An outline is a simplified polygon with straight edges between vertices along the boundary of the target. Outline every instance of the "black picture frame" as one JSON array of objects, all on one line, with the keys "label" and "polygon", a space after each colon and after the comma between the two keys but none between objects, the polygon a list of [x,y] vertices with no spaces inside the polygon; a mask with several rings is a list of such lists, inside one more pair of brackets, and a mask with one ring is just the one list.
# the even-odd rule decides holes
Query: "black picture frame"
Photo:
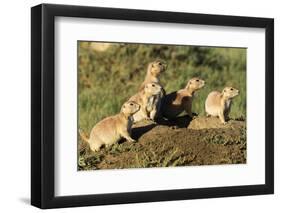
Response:
[{"label": "black picture frame", "polygon": [[[132,203],[162,201],[205,198],[267,194],[274,194],[274,20],[269,18],[263,18],[217,15],[154,11],[78,6],[57,5],[49,4],[42,4],[31,8],[31,102],[31,204],[44,209],[49,208],[70,207],[113,204]],[[266,105],[265,152],[265,184],[257,185],[235,186],[231,186],[208,188],[168,190],[122,193],[64,196],[56,197],[54,194],[55,185],[54,180],[55,175],[54,164],[55,105],[54,64],[55,55],[54,38],[54,21],[57,16],[69,17],[92,18],[154,22],[191,24],[244,27],[255,28],[264,28],[266,33],[265,64]]]}]

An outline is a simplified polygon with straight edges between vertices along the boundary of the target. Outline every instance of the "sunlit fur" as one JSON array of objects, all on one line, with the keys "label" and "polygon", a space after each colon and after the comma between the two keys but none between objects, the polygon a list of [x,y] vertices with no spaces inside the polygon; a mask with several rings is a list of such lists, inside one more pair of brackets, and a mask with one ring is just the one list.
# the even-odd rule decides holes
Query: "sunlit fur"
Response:
[{"label": "sunlit fur", "polygon": [[104,145],[109,146],[113,144],[118,142],[122,137],[133,143],[135,140],[131,138],[131,129],[133,122],[132,116],[140,110],[140,105],[132,101],[127,101],[129,102],[124,103],[122,107],[120,112],[116,115],[108,117],[102,120],[95,125],[92,130],[88,139],[85,134],[80,130],[79,131],[81,137],[84,141],[88,142],[92,151],[99,151],[101,146]]},{"label": "sunlit fur", "polygon": [[232,99],[239,94],[239,90],[236,89],[232,87],[225,87],[222,92],[214,91],[209,94],[205,102],[205,110],[208,116],[218,116],[220,120],[224,125],[228,119],[229,121],[229,114],[231,109]]},{"label": "sunlit fur", "polygon": [[191,117],[193,117],[192,110],[192,104],[195,92],[202,88],[205,84],[205,81],[199,78],[195,77],[191,79],[190,79],[187,84],[185,88],[171,93],[165,96],[161,110],[163,116],[169,119],[172,119],[176,117],[184,111]]}]

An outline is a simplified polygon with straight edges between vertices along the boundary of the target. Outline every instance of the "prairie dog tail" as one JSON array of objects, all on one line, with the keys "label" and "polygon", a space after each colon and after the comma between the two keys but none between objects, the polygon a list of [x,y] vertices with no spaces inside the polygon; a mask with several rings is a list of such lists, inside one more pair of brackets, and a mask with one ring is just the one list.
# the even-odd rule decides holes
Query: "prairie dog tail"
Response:
[{"label": "prairie dog tail", "polygon": [[80,136],[82,139],[83,140],[88,143],[89,143],[89,137],[88,139],[86,135],[80,128],[79,131]]}]

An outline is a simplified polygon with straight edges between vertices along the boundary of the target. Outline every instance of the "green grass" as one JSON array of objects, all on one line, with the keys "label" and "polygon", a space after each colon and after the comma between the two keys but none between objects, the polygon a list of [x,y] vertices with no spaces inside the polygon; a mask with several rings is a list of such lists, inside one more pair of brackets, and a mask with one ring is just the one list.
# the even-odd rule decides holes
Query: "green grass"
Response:
[{"label": "green grass", "polygon": [[226,86],[232,86],[238,88],[240,92],[239,96],[234,99],[230,116],[234,118],[246,118],[246,49],[240,48],[218,48],[187,46],[150,45],[128,44],[112,44],[104,51],[99,51],[92,47],[97,45],[92,42],[79,42],[78,46],[79,98],[78,106],[79,112],[79,127],[88,132],[100,120],[110,115],[118,113],[122,104],[134,94],[141,83],[144,79],[148,63],[159,58],[167,62],[168,66],[167,70],[161,77],[161,81],[167,93],[178,90],[184,87],[190,78],[197,76],[206,81],[206,86],[196,94],[193,104],[193,112],[204,115],[204,102],[209,92],[216,90],[220,91]]}]

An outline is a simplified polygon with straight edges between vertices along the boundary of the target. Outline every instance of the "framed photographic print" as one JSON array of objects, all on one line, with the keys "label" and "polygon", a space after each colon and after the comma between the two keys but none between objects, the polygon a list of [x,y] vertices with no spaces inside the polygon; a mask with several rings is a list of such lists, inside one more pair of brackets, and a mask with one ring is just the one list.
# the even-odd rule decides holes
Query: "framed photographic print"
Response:
[{"label": "framed photographic print", "polygon": [[32,205],[42,208],[52,208],[97,205],[161,201],[248,195],[271,194],[274,190],[274,20],[269,18],[245,17],[107,8],[42,4],[31,8],[31,45],[32,54],[31,79],[32,85],[31,196]]}]

